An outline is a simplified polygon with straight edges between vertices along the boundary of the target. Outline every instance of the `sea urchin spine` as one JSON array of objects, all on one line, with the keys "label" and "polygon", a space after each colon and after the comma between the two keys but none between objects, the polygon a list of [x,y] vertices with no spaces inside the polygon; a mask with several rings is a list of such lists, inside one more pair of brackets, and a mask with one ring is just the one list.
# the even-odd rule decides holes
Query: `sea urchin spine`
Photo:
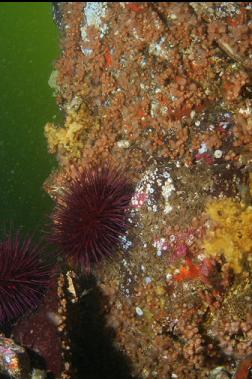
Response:
[{"label": "sea urchin spine", "polygon": [[94,264],[100,261],[105,257],[109,257],[119,245],[120,238],[125,232],[127,228],[127,210],[134,190],[132,184],[127,180],[119,169],[115,168],[110,168],[105,165],[101,167],[90,167],[86,170],[77,170],[77,174],[66,187],[58,199],[52,218],[53,223],[51,240],[60,247],[60,249],[76,263],[80,265],[83,270],[87,272],[91,269]]},{"label": "sea urchin spine", "polygon": [[38,306],[45,291],[49,283],[50,277],[50,271],[41,260],[39,245],[33,245],[31,238],[22,240],[18,233],[15,237],[8,236],[5,241],[0,242],[0,325],[8,324],[23,315],[26,311],[34,309]]}]

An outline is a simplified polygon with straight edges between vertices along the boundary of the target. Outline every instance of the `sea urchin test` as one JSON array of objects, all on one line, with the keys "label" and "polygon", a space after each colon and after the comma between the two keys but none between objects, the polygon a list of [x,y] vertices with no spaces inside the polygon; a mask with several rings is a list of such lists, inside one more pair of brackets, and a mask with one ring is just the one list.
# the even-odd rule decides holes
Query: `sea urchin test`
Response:
[{"label": "sea urchin test", "polygon": [[36,308],[39,304],[49,284],[50,274],[48,267],[41,259],[41,253],[39,245],[35,245],[30,238],[22,240],[19,234],[15,236],[7,236],[3,242],[0,242],[0,325],[4,325],[14,321],[28,311]]},{"label": "sea urchin test", "polygon": [[57,200],[56,206],[52,215],[52,235],[51,240],[71,259],[76,263],[80,265],[83,270],[88,272],[94,264],[111,255],[119,245],[120,237],[126,232],[127,226],[127,211],[133,192],[133,186],[118,168],[101,167],[91,167],[86,170],[77,170],[77,174],[65,188]]}]

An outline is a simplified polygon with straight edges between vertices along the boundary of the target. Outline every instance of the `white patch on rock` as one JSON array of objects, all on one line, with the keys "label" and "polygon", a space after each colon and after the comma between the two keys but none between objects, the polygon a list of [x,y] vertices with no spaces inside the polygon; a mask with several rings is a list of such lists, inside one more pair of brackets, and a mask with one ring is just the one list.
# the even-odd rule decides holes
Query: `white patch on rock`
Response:
[{"label": "white patch on rock", "polygon": [[[87,28],[91,26],[93,26],[97,28],[100,32],[100,36],[102,39],[106,33],[108,29],[108,26],[104,23],[103,19],[106,15],[107,9],[107,2],[87,2],[85,8],[84,7],[85,20],[84,24],[81,28],[81,36],[83,41],[88,41],[88,37]],[[85,50],[82,50],[83,53],[85,53]]]},{"label": "white patch on rock", "polygon": [[165,203],[164,213],[168,214],[169,213],[172,211],[172,207],[169,202],[169,199],[173,191],[175,191],[175,186],[174,188],[173,182],[170,176],[170,174],[168,178],[162,187],[162,196],[164,197]]}]

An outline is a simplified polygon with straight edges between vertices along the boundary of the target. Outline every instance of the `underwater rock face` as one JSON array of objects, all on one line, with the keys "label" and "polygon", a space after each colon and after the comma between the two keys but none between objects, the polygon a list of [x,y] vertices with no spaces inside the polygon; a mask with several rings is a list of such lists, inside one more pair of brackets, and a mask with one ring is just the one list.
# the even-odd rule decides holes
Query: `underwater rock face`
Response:
[{"label": "underwater rock face", "polygon": [[[93,164],[98,166],[107,161],[121,165],[135,184],[135,190],[129,208],[128,222],[129,228],[121,239],[117,259],[94,266],[94,274],[103,298],[99,315],[93,314],[94,320],[104,314],[105,326],[114,330],[114,345],[130,359],[131,377],[169,379],[227,378],[236,373],[237,378],[244,379],[248,373],[249,357],[252,352],[251,338],[252,258],[251,212],[252,206],[252,118],[250,92],[251,86],[250,3],[132,3],[86,2],[82,3],[65,3],[62,7],[62,54],[56,65],[57,102],[66,114],[64,125],[47,124],[45,130],[49,151],[57,156],[59,167],[46,181],[45,189],[56,203],[72,181],[72,171]],[[74,358],[75,370],[79,376],[93,377],[83,367],[100,359],[90,353],[87,345],[69,324],[71,345],[79,359]],[[76,300],[76,318],[89,308],[89,302],[93,289],[81,287],[81,277],[75,272],[74,287],[78,293]],[[89,334],[93,320],[80,323],[84,336]],[[238,367],[241,361],[247,363],[245,375]]]},{"label": "underwater rock face", "polygon": [[[249,111],[249,103],[243,95],[243,90],[250,87],[249,68],[242,66],[249,54],[249,19],[250,5],[233,5],[228,6],[211,3],[201,12],[191,4],[155,3],[91,3],[66,4],[64,14],[65,52],[56,64],[59,72],[58,83],[62,89],[58,97],[59,104],[70,111],[69,107],[73,100],[83,104],[87,104],[91,114],[98,116],[102,133],[93,128],[83,131],[78,137],[78,142],[84,139],[85,150],[79,153],[87,159],[100,159],[108,157],[108,151],[122,154],[122,149],[116,149],[117,136],[138,148],[138,152],[148,156],[152,154],[160,158],[182,158],[187,162],[202,159],[210,164],[232,153],[227,146],[222,149],[225,139],[235,139],[236,146],[248,145],[249,150],[251,134]],[[69,146],[58,145],[58,154],[72,157],[66,151]],[[227,48],[224,53],[219,44],[221,40]],[[211,18],[205,19],[206,8]],[[201,145],[206,147],[204,153]],[[60,127],[58,133],[63,133]]]}]

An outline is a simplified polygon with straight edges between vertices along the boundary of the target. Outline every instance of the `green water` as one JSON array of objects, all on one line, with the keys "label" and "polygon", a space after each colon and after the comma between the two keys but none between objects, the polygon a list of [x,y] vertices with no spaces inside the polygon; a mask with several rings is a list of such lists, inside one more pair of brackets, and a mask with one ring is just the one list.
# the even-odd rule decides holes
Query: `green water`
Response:
[{"label": "green water", "polygon": [[45,123],[59,117],[58,111],[55,100],[52,96],[52,91],[48,84],[48,79],[53,68],[53,63],[59,55],[59,38],[57,28],[53,22],[52,15],[51,3],[24,3],[0,3],[0,105],[0,160],[1,164],[0,187],[0,224],[11,224],[17,227],[22,227],[25,231],[39,230],[50,212],[52,204],[48,196],[43,190],[42,185],[55,163],[48,153],[43,131]]}]

